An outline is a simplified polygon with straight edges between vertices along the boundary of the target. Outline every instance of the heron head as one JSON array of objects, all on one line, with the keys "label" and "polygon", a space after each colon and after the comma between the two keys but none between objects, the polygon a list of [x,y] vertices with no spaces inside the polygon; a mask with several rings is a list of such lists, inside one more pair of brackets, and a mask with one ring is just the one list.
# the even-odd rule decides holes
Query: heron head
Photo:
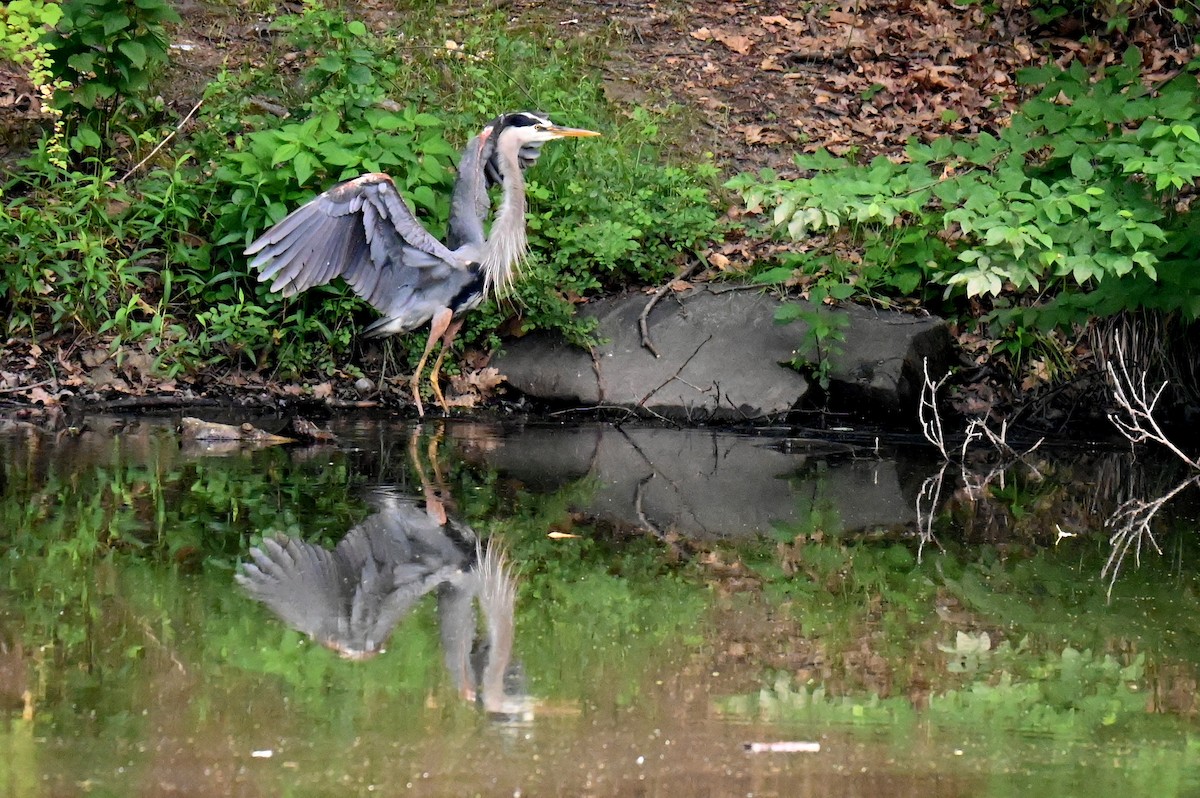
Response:
[{"label": "heron head", "polygon": [[598,132],[585,129],[560,126],[555,124],[544,114],[528,111],[518,111],[502,115],[489,126],[495,136],[515,139],[519,146],[538,144],[558,138],[592,137],[602,135]]}]

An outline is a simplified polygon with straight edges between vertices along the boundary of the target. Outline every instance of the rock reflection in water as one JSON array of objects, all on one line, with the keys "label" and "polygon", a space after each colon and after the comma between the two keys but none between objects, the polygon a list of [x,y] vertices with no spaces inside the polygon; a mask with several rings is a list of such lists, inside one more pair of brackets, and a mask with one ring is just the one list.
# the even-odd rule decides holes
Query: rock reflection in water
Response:
[{"label": "rock reflection in water", "polygon": [[[250,550],[251,561],[243,563],[235,579],[250,596],[266,605],[284,622],[349,660],[364,660],[382,653],[394,629],[424,595],[436,591],[439,628],[445,663],[462,698],[480,705],[494,719],[516,721],[531,720],[533,703],[525,692],[520,666],[512,661],[516,583],[503,548],[493,540],[483,544],[468,525],[449,516],[437,500],[422,501],[389,489],[377,489],[368,498],[376,512],[351,529],[332,551],[294,537],[279,535]],[[476,602],[484,619],[484,632],[478,630]]]}]

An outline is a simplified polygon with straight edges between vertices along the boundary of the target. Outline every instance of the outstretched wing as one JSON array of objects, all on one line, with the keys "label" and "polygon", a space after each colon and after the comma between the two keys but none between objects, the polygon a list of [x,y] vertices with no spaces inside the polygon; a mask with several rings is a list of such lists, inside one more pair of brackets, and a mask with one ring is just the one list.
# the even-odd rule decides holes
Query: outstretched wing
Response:
[{"label": "outstretched wing", "polygon": [[243,563],[235,579],[252,597],[265,604],[289,625],[334,649],[345,624],[346,606],[349,602],[346,593],[355,589],[355,574],[343,573],[334,553],[296,538],[264,538],[260,546],[250,549],[251,561]]},{"label": "outstretched wing", "polygon": [[259,281],[273,280],[271,290],[290,296],[341,276],[357,294],[384,313],[394,304],[398,287],[426,282],[415,270],[466,271],[468,264],[426,231],[407,207],[389,175],[373,172],[335,186],[298,209],[263,234],[247,248],[245,254],[255,256],[249,265],[260,271]]}]

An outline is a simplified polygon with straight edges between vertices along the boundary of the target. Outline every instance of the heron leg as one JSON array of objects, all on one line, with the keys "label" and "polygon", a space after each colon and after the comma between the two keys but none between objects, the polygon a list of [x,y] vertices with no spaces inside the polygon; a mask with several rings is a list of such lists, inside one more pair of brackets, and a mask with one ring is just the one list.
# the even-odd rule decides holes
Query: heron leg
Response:
[{"label": "heron leg", "polygon": [[[424,417],[423,405],[420,398],[419,385],[420,376],[423,372],[427,360],[433,348],[446,331],[452,320],[453,314],[449,308],[443,308],[434,314],[431,323],[428,341],[410,381],[410,387],[419,416]],[[439,397],[439,403],[445,407],[440,395],[440,391],[435,391],[435,396]]]},{"label": "heron leg", "polygon": [[445,414],[449,414],[449,408],[440,389],[440,372],[445,356],[453,341],[463,324],[464,319],[460,318],[451,321],[441,336],[442,346],[431,370],[430,379],[431,386],[435,397]]}]

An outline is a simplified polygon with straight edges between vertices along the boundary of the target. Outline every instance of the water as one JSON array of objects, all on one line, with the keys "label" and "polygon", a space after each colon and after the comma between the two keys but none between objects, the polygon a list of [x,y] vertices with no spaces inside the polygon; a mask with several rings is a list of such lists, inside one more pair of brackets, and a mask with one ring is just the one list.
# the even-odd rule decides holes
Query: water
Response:
[{"label": "water", "polygon": [[[599,425],[429,423],[415,428],[379,420],[335,421],[338,446],[247,447],[182,444],[170,420],[97,418],[77,437],[11,427],[0,433],[0,741],[0,796],[115,795],[733,796],[1200,795],[1195,716],[1200,627],[1195,568],[1196,487],[1184,487],[1139,531],[1104,526],[1124,502],[1165,496],[1189,476],[1170,462],[1099,449],[1039,449],[1023,463],[1006,464],[984,451],[949,467],[913,441],[834,440]],[[746,744],[819,743],[816,753],[749,753]],[[259,548],[259,582],[246,568]]]}]

